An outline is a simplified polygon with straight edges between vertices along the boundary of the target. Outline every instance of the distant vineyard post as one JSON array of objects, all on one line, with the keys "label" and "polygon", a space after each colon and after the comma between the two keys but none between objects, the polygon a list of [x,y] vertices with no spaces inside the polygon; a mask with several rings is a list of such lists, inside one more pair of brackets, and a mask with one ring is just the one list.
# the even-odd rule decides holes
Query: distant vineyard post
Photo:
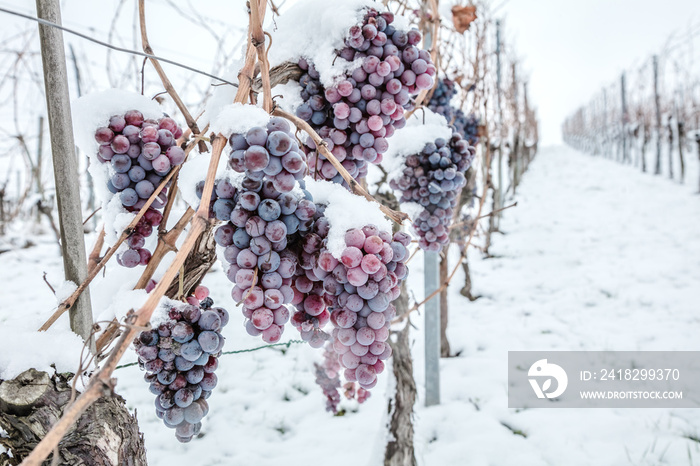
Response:
[{"label": "distant vineyard post", "polygon": [[655,174],[657,175],[661,174],[661,132],[662,126],[660,104],[658,70],[658,55],[653,55],[653,71],[654,79],[653,83],[654,87],[654,99],[656,122],[656,151]]},{"label": "distant vineyard post", "polygon": [[[497,87],[496,91],[497,99],[498,127],[499,125],[498,142],[498,172],[497,170],[498,182],[497,190],[495,193],[493,207],[494,212],[502,207],[503,199],[503,175],[502,171],[503,153],[503,144],[504,132],[502,102],[502,71],[501,56],[502,50],[501,27],[501,21],[496,21],[496,59]],[[492,226],[491,230],[498,230],[500,226],[500,220],[501,216],[500,213],[493,216]]]},{"label": "distant vineyard post", "polygon": [[[697,145],[698,153],[698,160],[700,163],[700,131],[696,131],[695,137],[695,141]],[[698,192],[700,193],[700,180],[699,183],[699,188]]]},{"label": "distant vineyard post", "polygon": [[622,162],[625,163],[630,161],[628,150],[627,126],[629,121],[627,106],[626,93],[626,77],[624,71],[621,76],[621,82],[620,80],[621,90],[621,115],[622,137]]}]

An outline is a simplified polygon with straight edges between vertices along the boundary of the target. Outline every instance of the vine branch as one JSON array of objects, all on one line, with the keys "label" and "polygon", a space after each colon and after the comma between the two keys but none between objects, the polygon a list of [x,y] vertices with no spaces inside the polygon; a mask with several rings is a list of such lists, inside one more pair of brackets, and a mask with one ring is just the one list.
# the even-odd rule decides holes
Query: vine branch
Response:
[{"label": "vine branch", "polygon": [[275,107],[273,114],[284,118],[292,122],[300,129],[306,132],[312,138],[318,149],[341,175],[350,187],[351,191],[360,195],[369,201],[377,203],[381,211],[388,217],[398,224],[402,224],[404,220],[409,219],[408,213],[393,210],[381,204],[358,183],[347,171],[332,153],[328,150],[327,145],[311,126],[307,122],[296,116]]}]

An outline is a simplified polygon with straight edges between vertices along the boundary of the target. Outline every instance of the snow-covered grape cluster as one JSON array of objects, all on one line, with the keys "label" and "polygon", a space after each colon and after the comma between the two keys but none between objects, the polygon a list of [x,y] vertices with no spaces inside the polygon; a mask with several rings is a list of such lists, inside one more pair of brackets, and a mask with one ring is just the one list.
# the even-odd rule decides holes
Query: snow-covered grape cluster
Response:
[{"label": "snow-covered grape cluster", "polygon": [[[307,173],[306,157],[299,147],[286,120],[273,116],[265,127],[255,127],[242,134],[233,134],[230,138],[229,168],[244,175],[238,189],[225,179],[216,182],[210,215],[226,222],[215,231],[215,242],[224,248],[222,259],[228,264],[227,276],[235,285],[231,294],[235,301],[243,304],[242,311],[246,319],[246,331],[253,336],[262,335],[264,341],[271,343],[278,342],[291,313],[286,305],[291,303],[294,297],[292,281],[297,269],[296,255],[288,250],[289,239],[297,238],[312,227],[316,210],[310,194],[293,190],[297,181]],[[203,183],[199,183],[197,193],[201,197]]]},{"label": "snow-covered grape cluster", "polygon": [[[106,186],[112,194],[118,195],[121,203],[128,212],[139,211],[162,181],[174,167],[183,163],[186,155],[183,149],[176,145],[176,141],[182,134],[182,130],[172,118],[164,117],[158,120],[146,119],[139,110],[129,110],[125,114],[112,116],[107,126],[99,127],[95,132],[95,140],[100,144],[96,157],[99,162],[109,165],[110,178]],[[152,254],[144,248],[145,240],[160,223],[162,216],[158,210],[164,206],[166,201],[166,189],[164,189],[153,202],[127,241],[128,249],[117,256],[118,263],[126,267],[133,267],[147,264]]]},{"label": "snow-covered grape cluster", "polygon": [[416,202],[424,208],[414,221],[414,227],[419,237],[419,247],[428,251],[439,251],[449,240],[449,228],[452,221],[453,213],[461,188],[466,184],[465,172],[470,166],[476,151],[457,133],[453,133],[449,141],[441,138],[426,144],[420,153],[407,156],[401,176],[390,181],[391,188],[401,191],[400,202]]},{"label": "snow-covered grape cluster", "polygon": [[[391,303],[400,294],[400,282],[406,277],[409,237],[406,233],[392,234],[373,225],[347,230],[344,250],[332,252],[327,242],[332,220],[325,215],[327,205],[315,202],[302,177],[307,172],[306,159],[289,130],[288,122],[272,117],[266,127],[255,127],[242,134],[231,134],[229,168],[241,174],[217,180],[209,214],[224,222],[215,232],[215,240],[220,247],[228,278],[234,283],[232,298],[241,304],[247,332],[254,336],[261,335],[265,342],[274,343],[280,340],[286,322],[290,321],[299,331],[302,339],[318,349],[329,342],[349,381],[369,390],[376,383],[376,375],[383,371],[383,360],[391,355],[391,348],[385,343],[389,335],[389,324],[396,312]],[[353,388],[354,396],[365,399],[368,395]],[[335,328],[330,335],[324,329],[330,321]],[[199,182],[196,192],[201,196],[204,182]],[[345,196],[354,197],[338,187]]]},{"label": "snow-covered grape cluster", "polygon": [[225,308],[213,307],[213,302],[206,287],[200,286],[195,291],[194,296],[187,299],[188,303],[171,308],[168,313],[168,318],[155,329],[142,332],[134,341],[140,367],[146,371],[145,380],[150,383],[150,391],[157,396],[155,402],[157,416],[162,419],[166,426],[175,429],[176,438],[182,442],[188,442],[200,431],[202,418],[208,413],[209,408],[206,401],[217,384],[217,378],[214,373],[218,366],[218,359],[224,344],[224,338],[219,332],[228,322],[229,316]]},{"label": "snow-covered grape cluster", "polygon": [[[340,364],[345,368],[344,375],[349,382],[357,381],[362,388],[369,389],[376,385],[376,376],[384,370],[384,360],[391,356],[392,349],[387,343],[390,323],[397,313],[392,303],[400,294],[400,284],[408,272],[405,262],[408,258],[407,247],[410,243],[410,236],[400,231],[393,235],[372,225],[368,225],[361,229],[349,229],[345,235],[345,247],[338,262],[327,250],[322,250],[318,260],[320,269],[332,273],[332,283],[337,283],[334,293],[330,293],[331,321],[335,328],[332,333],[334,349],[338,355]],[[329,288],[324,281],[324,288]]]},{"label": "snow-covered grape cluster", "polygon": [[[339,57],[350,62],[361,60],[361,65],[332,87],[326,89],[319,80],[320,76],[313,64],[302,58],[298,65],[305,71],[299,82],[302,88],[301,95],[304,102],[297,110],[297,115],[311,124],[352,177],[356,178],[366,176],[367,162],[379,164],[388,148],[387,139],[405,125],[404,110],[412,108],[411,95],[432,87],[436,70],[427,51],[416,48],[422,37],[417,30],[402,31],[391,25],[395,17],[390,12],[380,13],[374,9],[368,9],[362,23],[354,26],[350,30],[344,46],[338,53]],[[309,159],[309,167],[313,177],[345,183],[337,171],[316,148],[315,143],[308,137],[305,144]]]},{"label": "snow-covered grape cluster", "polygon": [[246,331],[255,337],[261,334],[264,341],[271,343],[279,341],[290,313],[286,305],[291,303],[294,297],[292,283],[297,267],[296,257],[288,249],[288,238],[293,238],[297,232],[310,228],[316,208],[312,202],[295,192],[278,193],[272,181],[264,180],[260,191],[242,191],[237,194],[236,205],[231,214],[229,222],[219,227],[216,233],[216,242],[224,247],[223,260],[228,263],[227,276],[235,285],[232,291],[233,300],[242,304],[242,312],[246,319]]}]

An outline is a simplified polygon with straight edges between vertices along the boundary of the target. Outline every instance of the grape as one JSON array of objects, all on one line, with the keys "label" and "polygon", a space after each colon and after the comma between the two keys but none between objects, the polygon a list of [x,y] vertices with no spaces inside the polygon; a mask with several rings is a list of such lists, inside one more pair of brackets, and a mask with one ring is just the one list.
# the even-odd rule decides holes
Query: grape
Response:
[{"label": "grape", "polygon": [[[323,302],[329,302],[328,308],[331,312],[331,321],[334,327],[332,340],[328,346],[337,356],[340,366],[344,368],[348,382],[346,394],[351,392],[353,397],[361,390],[368,390],[376,384],[376,376],[385,369],[380,359],[390,357],[389,351],[385,354],[385,342],[389,335],[388,327],[395,316],[395,309],[391,303],[394,296],[398,296],[401,280],[392,270],[401,269],[404,278],[406,274],[404,261],[408,258],[403,243],[410,244],[410,236],[400,232],[393,235],[372,225],[367,225],[361,229],[349,229],[345,235],[345,249],[341,252],[340,262],[331,260],[332,255],[321,247],[318,262],[320,268],[332,270],[332,279],[347,285],[333,288],[323,285],[327,294]],[[315,309],[304,300],[304,307],[307,313]],[[355,382],[361,387],[356,391],[354,387]],[[368,395],[363,392],[363,400]]]},{"label": "grape", "polygon": [[[201,421],[209,410],[208,403],[203,399],[209,397],[217,382],[214,372],[218,366],[218,358],[221,352],[224,339],[218,332],[203,328],[199,323],[204,316],[206,321],[217,321],[220,327],[228,322],[228,314],[221,308],[212,308],[213,302],[206,287],[198,286],[193,295],[187,299],[188,303],[171,308],[168,313],[169,319],[160,325],[157,330],[148,330],[141,333],[134,341],[139,363],[147,372],[144,378],[150,383],[149,390],[156,395],[156,412],[167,427],[176,428],[176,438],[182,442],[190,441],[201,427]],[[216,319],[212,320],[210,314],[216,315]],[[226,316],[225,320],[219,316]]]},{"label": "grape", "polygon": [[129,249],[119,255],[119,259],[121,263],[124,267],[131,268],[135,267],[140,264],[141,258],[137,250]]},{"label": "grape", "polygon": [[217,331],[221,328],[221,319],[218,313],[214,311],[206,311],[201,314],[198,323],[199,327],[204,330]]},{"label": "grape", "polygon": [[[414,45],[420,42],[422,36],[416,31],[399,31],[392,25],[393,15],[368,8],[360,24],[352,27],[344,48],[336,53],[347,61],[361,60],[361,67],[347,73],[345,79],[328,88],[322,87],[315,65],[302,58],[298,63],[305,72],[298,81],[302,87],[301,96],[305,103],[298,108],[297,115],[311,124],[339,161],[354,162],[345,166],[354,178],[363,177],[367,171],[367,163],[379,163],[388,148],[387,138],[405,124],[403,112],[414,107],[409,98],[421,90],[432,87],[435,67],[430,61],[429,53],[424,54]],[[307,137],[304,146],[313,176],[345,184],[335,169],[317,149],[314,141]],[[354,35],[352,31],[361,31]]]},{"label": "grape", "polygon": [[[182,136],[182,131],[172,119],[165,117],[157,121],[145,120],[143,114],[137,110],[129,110],[123,115],[111,116],[107,127],[100,127],[95,130],[95,140],[101,145],[96,156],[99,162],[107,164],[109,175],[108,188],[114,195],[118,195],[123,206],[130,212],[139,211],[145,204],[145,200],[149,198],[160,184],[163,176],[167,175],[172,167],[182,164],[185,159],[185,151],[175,145],[175,138]],[[165,205],[167,188],[164,188],[134,228],[135,233],[144,237],[150,236],[154,227],[158,226],[162,217],[157,210]],[[118,254],[117,262],[126,267],[133,267],[147,264],[151,256],[150,250],[145,249],[145,243],[140,240],[130,243],[130,249]],[[158,213],[159,218],[149,213]]]},{"label": "grape", "polygon": [[[376,383],[376,373],[382,373],[378,355],[368,354],[371,344],[387,341],[389,323],[392,319],[390,301],[398,295],[400,278],[393,272],[408,255],[402,252],[404,238],[400,234],[395,241],[390,233],[373,226],[348,231],[345,251],[340,258],[333,257],[325,244],[331,225],[324,215],[325,206],[316,204],[300,178],[299,189],[292,190],[297,183],[297,175],[306,173],[306,161],[284,120],[271,119],[268,125],[254,128],[243,134],[234,134],[230,139],[229,167],[243,175],[239,190],[233,190],[218,180],[211,213],[227,222],[216,229],[215,240],[223,247],[222,258],[227,264],[226,275],[235,285],[231,292],[232,299],[241,304],[247,334],[261,336],[267,344],[279,341],[288,320],[299,330],[302,339],[317,348],[332,343],[338,354],[350,354],[355,368],[362,364],[374,370],[375,380],[362,372],[364,387],[369,388]],[[326,135],[328,145],[354,174],[362,173],[355,160],[347,160],[347,151],[343,144],[358,144],[342,130],[330,129]],[[208,322],[210,311],[203,311],[195,325],[204,331],[195,340],[204,353],[216,345],[216,325]],[[380,131],[373,135],[367,126],[363,143],[383,147],[385,140],[384,118],[390,120],[389,115],[377,116],[383,111],[379,98],[369,108],[382,123]],[[355,85],[349,80],[328,93],[328,99],[354,98]],[[324,105],[321,85],[312,85],[308,90],[316,97],[308,102],[312,114]],[[205,398],[217,382],[204,366],[205,374],[199,384],[202,390],[201,397]],[[323,329],[330,323],[338,329],[351,330],[352,335],[338,341]],[[401,263],[401,279],[407,275]],[[299,161],[303,162],[303,170],[297,172]],[[192,377],[197,381],[201,374],[193,373]],[[278,158],[282,170],[275,165]],[[360,341],[355,337],[361,329]],[[395,110],[390,104],[384,109]],[[379,282],[384,283],[381,294]],[[228,222],[224,213],[230,213]]]},{"label": "grape", "polygon": [[155,190],[155,188],[151,182],[147,180],[142,180],[135,184],[134,190],[137,194],[139,198],[144,199],[148,199],[152,195]]},{"label": "grape", "polygon": [[[404,172],[398,177],[390,181],[391,188],[401,192],[400,202],[415,202],[425,207],[414,223],[414,228],[419,237],[419,247],[425,250],[439,252],[449,241],[449,230],[460,190],[466,183],[465,173],[470,166],[475,154],[475,149],[457,132],[453,132],[449,142],[441,138],[432,143],[427,143],[419,154],[406,156]],[[392,250],[396,249],[401,255],[405,255],[403,249],[393,245]]]}]

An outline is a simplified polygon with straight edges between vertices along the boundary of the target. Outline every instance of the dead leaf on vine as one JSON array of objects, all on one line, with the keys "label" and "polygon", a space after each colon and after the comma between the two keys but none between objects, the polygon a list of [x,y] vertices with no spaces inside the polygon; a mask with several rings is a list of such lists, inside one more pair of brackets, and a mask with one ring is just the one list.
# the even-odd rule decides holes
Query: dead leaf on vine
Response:
[{"label": "dead leaf on vine", "polygon": [[476,6],[472,5],[462,6],[456,5],[452,7],[453,21],[455,28],[459,33],[463,33],[469,29],[472,22],[476,20],[477,17],[476,12]]}]

